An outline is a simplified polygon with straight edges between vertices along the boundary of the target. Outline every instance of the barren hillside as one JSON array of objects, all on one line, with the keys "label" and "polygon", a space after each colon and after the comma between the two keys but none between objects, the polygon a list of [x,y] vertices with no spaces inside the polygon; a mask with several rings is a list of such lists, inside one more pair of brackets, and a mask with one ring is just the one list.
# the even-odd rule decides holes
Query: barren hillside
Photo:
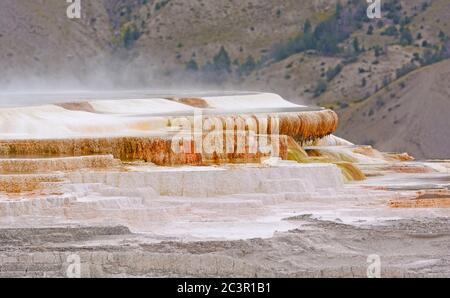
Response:
[{"label": "barren hillside", "polygon": [[417,158],[448,158],[450,153],[450,62],[449,60],[418,70],[397,81],[375,94],[367,100],[348,109],[343,115],[341,121],[340,135],[358,143],[369,143],[382,150],[393,151],[407,151]]},{"label": "barren hillside", "polygon": [[[428,140],[420,148],[408,148],[411,142],[397,139],[394,146],[374,130],[364,140],[353,128],[365,126],[367,119],[361,115],[347,115],[359,112],[353,107],[362,105],[370,107],[374,97],[393,87],[389,86],[411,72],[426,68],[421,76],[432,84],[436,79],[436,73],[443,73],[448,64],[435,64],[450,57],[450,25],[448,21],[450,6],[449,0],[385,0],[383,4],[381,20],[370,20],[365,17],[366,1],[307,0],[303,1],[285,0],[276,2],[265,0],[222,1],[190,0],[118,0],[82,1],[82,20],[69,20],[66,16],[67,2],[59,0],[3,0],[0,4],[0,85],[22,89],[32,87],[78,87],[167,88],[193,88],[254,90],[275,92],[292,101],[332,108],[344,117],[342,132],[351,139],[374,143],[390,150],[411,151],[420,157],[433,157],[445,152],[443,148],[437,148],[441,138],[430,125],[421,127]],[[421,82],[421,92],[445,96],[447,85],[431,85],[438,90],[426,90],[431,86]],[[424,100],[418,92],[398,93],[401,101],[411,100],[420,104]],[[396,121],[395,128],[408,130],[406,122]],[[353,124],[345,124],[345,119],[351,119]],[[414,114],[418,109],[409,109]]]},{"label": "barren hillside", "polygon": [[[84,16],[81,20],[71,21],[66,16],[67,5],[65,1],[53,0],[45,1],[25,0],[2,0],[0,4],[0,67],[2,71],[0,82],[6,83],[11,82],[18,83],[24,79],[31,80],[39,83],[50,77],[54,80],[63,82],[64,78],[69,76],[78,77],[86,68],[95,69],[95,65],[99,65],[108,57],[110,50],[109,42],[111,33],[107,14],[101,2],[97,1],[85,2],[83,8]],[[19,86],[25,88],[29,86]]]}]

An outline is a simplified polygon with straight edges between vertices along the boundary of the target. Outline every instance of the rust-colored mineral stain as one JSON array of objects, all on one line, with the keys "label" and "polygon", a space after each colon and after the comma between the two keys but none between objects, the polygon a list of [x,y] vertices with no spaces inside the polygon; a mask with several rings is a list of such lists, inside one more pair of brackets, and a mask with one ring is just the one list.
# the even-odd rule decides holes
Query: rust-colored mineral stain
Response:
[{"label": "rust-colored mineral stain", "polygon": [[70,157],[60,158],[48,158],[26,159],[20,159],[16,158],[12,159],[0,159],[0,174],[29,173],[45,173],[57,171],[72,171],[87,168],[112,168],[119,165],[119,161],[114,159],[112,155],[99,155],[95,156]]},{"label": "rust-colored mineral stain", "polygon": [[424,166],[421,165],[411,166],[394,165],[389,167],[388,168],[388,169],[394,172],[399,173],[430,173],[434,171],[431,168]]},{"label": "rust-colored mineral stain", "polygon": [[290,136],[301,143],[308,141],[313,141],[324,137],[331,134],[336,131],[338,124],[338,116],[334,111],[328,110],[324,110],[322,111],[291,113],[286,113],[279,115],[280,121],[280,134]]},{"label": "rust-colored mineral stain", "polygon": [[422,190],[417,192],[415,197],[411,198],[406,198],[402,199],[392,200],[389,203],[389,207],[394,208],[450,208],[450,191],[446,189],[439,189],[435,190]]},{"label": "rust-colored mineral stain", "polygon": [[[266,115],[262,121],[254,115],[219,116],[221,127],[225,130],[220,130],[221,136],[224,141],[223,148],[217,152],[190,153],[185,151],[177,152],[172,151],[172,140],[169,133],[160,136],[144,137],[127,136],[121,137],[92,137],[57,139],[0,140],[0,157],[24,157],[28,156],[45,157],[57,157],[66,156],[70,157],[94,155],[110,155],[122,161],[132,161],[141,160],[163,166],[182,165],[195,165],[233,163],[249,163],[260,162],[261,158],[271,156],[273,152],[261,152],[260,147],[256,151],[250,146],[249,135],[259,138],[263,136],[272,143],[279,142],[279,147],[275,155],[284,159],[288,159],[288,142],[286,137],[291,137],[300,143],[313,140],[319,139],[334,132],[338,124],[338,118],[335,112],[328,110],[320,111],[286,113]],[[204,108],[207,102],[200,98],[179,98],[173,100]],[[93,111],[92,106],[87,103],[60,104],[63,108],[89,111]],[[149,130],[150,126],[145,121],[137,124],[133,129]],[[196,144],[192,141],[190,148],[196,148]],[[274,122],[273,118],[278,118],[280,123]],[[230,121],[232,127],[226,127]],[[234,144],[228,144],[234,140]]]},{"label": "rust-colored mineral stain", "polygon": [[414,160],[414,157],[411,156],[407,153],[383,153],[385,159],[389,161],[410,161]]},{"label": "rust-colored mineral stain", "polygon": [[40,188],[40,184],[46,182],[61,182],[61,177],[53,175],[0,175],[0,192],[13,193],[17,193],[28,192],[36,190]]},{"label": "rust-colored mineral stain", "polygon": [[210,107],[206,100],[202,99],[203,98],[189,97],[185,97],[181,98],[172,98],[170,99],[186,105],[197,108],[210,108]]},{"label": "rust-colored mineral stain", "polygon": [[[259,162],[262,157],[266,157],[271,154],[258,152],[252,153],[247,145],[243,148],[246,150],[241,153],[214,153],[210,154],[202,153],[195,153],[193,149],[195,146],[194,141],[190,141],[191,152],[174,152],[172,149],[172,142],[171,138],[153,137],[114,137],[112,138],[91,138],[67,139],[14,140],[0,141],[0,156],[5,158],[25,156],[47,157],[105,155],[113,155],[113,157],[122,161],[132,161],[141,160],[163,166],[184,165],[196,165],[228,163],[250,163]],[[287,141],[280,135],[279,152],[280,157],[286,159],[287,157]]]},{"label": "rust-colored mineral stain", "polygon": [[203,99],[199,98],[183,98],[179,99],[179,102],[193,107],[202,108],[208,108],[210,107],[207,102]]},{"label": "rust-colored mineral stain", "polygon": [[369,157],[378,158],[380,153],[376,150],[374,149],[370,146],[359,146],[355,148],[354,147],[353,152],[356,153]]},{"label": "rust-colored mineral stain", "polygon": [[450,208],[450,197],[448,198],[436,198],[424,199],[402,200],[394,200],[389,202],[389,207],[394,208]]},{"label": "rust-colored mineral stain", "polygon": [[54,105],[59,106],[65,109],[73,111],[81,111],[94,113],[96,112],[95,110],[89,102],[71,102],[67,103],[58,103]]}]

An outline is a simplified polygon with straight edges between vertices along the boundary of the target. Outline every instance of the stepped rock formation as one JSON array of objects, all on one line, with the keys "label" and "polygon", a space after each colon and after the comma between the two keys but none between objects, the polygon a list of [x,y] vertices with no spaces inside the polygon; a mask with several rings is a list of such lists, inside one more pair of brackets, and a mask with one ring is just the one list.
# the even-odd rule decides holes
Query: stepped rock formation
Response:
[{"label": "stepped rock formation", "polygon": [[[145,96],[141,98],[80,100],[71,98],[39,106],[0,107],[0,228],[19,228],[16,234],[27,233],[29,228],[67,227],[69,235],[74,226],[84,227],[75,233],[93,233],[99,237],[109,229],[116,239],[127,241],[133,237],[144,247],[150,243],[161,243],[166,239],[199,241],[248,239],[256,237],[269,238],[278,233],[298,228],[310,216],[333,221],[338,219],[357,230],[363,224],[388,222],[393,217],[407,220],[425,217],[423,208],[432,209],[433,213],[447,218],[449,210],[450,161],[416,162],[406,153],[383,153],[369,146],[355,145],[332,134],[337,128],[338,120],[334,111],[294,105],[273,94],[247,94]],[[195,276],[205,276],[208,268],[219,264],[201,256],[201,265],[181,269],[171,266],[174,256],[168,255],[166,261],[156,264],[145,258],[141,261],[150,266],[142,272],[129,260],[123,262],[132,270],[125,275],[156,276],[162,272],[191,272]],[[64,275],[64,269],[54,269],[56,262],[40,267],[31,260],[29,266],[38,266],[34,274]],[[235,276],[268,275],[274,271],[244,267],[235,272]],[[85,267],[83,276],[111,276],[106,268]],[[19,253],[11,255],[7,262],[17,273]],[[12,233],[0,229],[0,243],[4,236]],[[7,269],[1,273],[7,276],[13,274]],[[51,241],[62,241],[50,236]],[[99,266],[108,266],[102,260]]]},{"label": "stepped rock formation", "polygon": [[[151,98],[113,101],[109,100],[60,104],[31,107],[6,108],[0,110],[0,117],[5,120],[0,124],[0,154],[4,156],[80,156],[98,154],[111,154],[122,161],[143,160],[160,165],[195,164],[258,161],[261,157],[268,156],[259,145],[252,149],[252,143],[261,142],[266,137],[266,146],[277,145],[276,151],[279,156],[286,159],[286,142],[284,136],[290,136],[301,142],[318,139],[328,135],[336,130],[338,121],[335,113],[329,110],[305,111],[306,107],[290,104],[274,94],[252,94],[230,97],[181,98],[177,99]],[[196,151],[195,148],[204,147],[208,140],[213,143],[211,151],[204,148]],[[239,110],[230,109],[232,104],[239,102]],[[182,154],[172,149],[180,144],[181,148]],[[10,124],[19,121],[20,125]],[[204,108],[195,107],[200,105]]]}]

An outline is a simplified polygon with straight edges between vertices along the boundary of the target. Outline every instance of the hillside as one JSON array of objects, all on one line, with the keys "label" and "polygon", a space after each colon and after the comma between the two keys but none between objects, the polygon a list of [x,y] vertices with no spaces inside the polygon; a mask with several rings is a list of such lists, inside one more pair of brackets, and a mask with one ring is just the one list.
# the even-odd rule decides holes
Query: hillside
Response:
[{"label": "hillside", "polygon": [[67,77],[81,77],[87,68],[92,69],[104,63],[109,55],[109,48],[108,43],[111,38],[111,32],[107,13],[100,1],[92,1],[84,3],[83,9],[84,15],[83,19],[75,21],[69,20],[66,16],[67,3],[57,0],[42,1],[24,0],[20,1],[12,0],[2,0],[0,4],[0,67],[2,71],[1,83],[11,83],[21,88],[26,88],[33,84],[39,85],[50,79],[62,84]]},{"label": "hillside", "polygon": [[249,0],[209,1],[201,1],[172,0],[159,2],[168,4],[157,10],[151,5],[144,5],[138,9],[138,17],[125,24],[146,24],[141,36],[136,43],[136,49],[139,54],[139,58],[147,59],[151,57],[158,57],[161,62],[168,65],[185,62],[194,57],[199,65],[203,65],[215,55],[221,46],[225,47],[232,59],[242,63],[249,54],[257,58],[269,50],[274,43],[287,40],[301,29],[305,20],[310,18],[312,22],[316,23],[326,17],[334,9],[333,0],[319,1],[310,0],[303,1],[289,0],[275,2],[268,0],[255,1]]},{"label": "hillside", "polygon": [[359,144],[364,143],[373,145],[377,148],[387,151],[407,151],[417,158],[448,158],[450,154],[450,83],[450,61],[449,60],[418,70],[395,82],[380,91],[365,101],[349,108],[341,117],[341,126],[339,130],[339,135]]},{"label": "hillside", "polygon": [[[67,20],[65,1],[3,0],[0,4],[0,85],[21,90],[29,88],[102,88],[211,89],[253,90],[275,92],[294,102],[328,107],[333,109],[345,119],[349,113],[355,113],[355,106],[370,104],[372,98],[412,71],[427,67],[427,73],[439,72],[444,66],[435,63],[450,58],[450,2],[446,0],[385,0],[383,4],[381,20],[370,20],[365,17],[366,0],[339,1],[340,5],[334,0],[277,1],[231,0],[117,0],[83,1],[81,20]],[[350,139],[384,145],[383,136],[372,134],[365,140],[356,135]],[[388,150],[409,150],[406,143],[402,146],[385,145]],[[425,150],[416,148],[411,151],[421,156],[433,157]],[[426,130],[429,138],[440,138],[432,131]],[[353,121],[367,121],[360,115],[354,115]],[[436,85],[437,93],[445,94],[446,89]],[[340,130],[348,137],[348,126]],[[395,125],[401,127],[404,123],[400,122]]]}]

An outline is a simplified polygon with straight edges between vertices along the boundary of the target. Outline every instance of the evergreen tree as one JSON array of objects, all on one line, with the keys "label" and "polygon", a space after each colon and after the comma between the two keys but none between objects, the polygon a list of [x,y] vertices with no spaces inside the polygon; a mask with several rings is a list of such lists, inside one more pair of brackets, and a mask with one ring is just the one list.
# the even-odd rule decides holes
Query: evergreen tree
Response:
[{"label": "evergreen tree", "polygon": [[320,80],[317,85],[314,91],[314,97],[317,97],[321,95],[326,91],[328,87],[326,82],[322,80]]},{"label": "evergreen tree", "polygon": [[310,21],[308,20],[310,19],[307,19],[304,24],[304,26],[303,30],[304,34],[310,34],[312,29],[312,26]]},{"label": "evergreen tree", "polygon": [[339,0],[336,5],[336,14],[337,18],[340,18],[342,10],[342,8],[343,8],[341,3],[340,2]]},{"label": "evergreen tree", "polygon": [[400,39],[400,43],[403,45],[411,45],[413,42],[413,37],[410,30],[406,27],[402,27],[401,32]]},{"label": "evergreen tree", "polygon": [[140,35],[139,31],[133,26],[127,26],[125,30],[122,34],[123,46],[128,49],[132,47],[137,40],[138,38],[139,40]]},{"label": "evergreen tree", "polygon": [[355,53],[360,53],[361,50],[358,38],[354,38],[353,43],[353,48]]},{"label": "evergreen tree", "polygon": [[256,67],[256,63],[254,58],[252,57],[254,56],[249,55],[244,63],[240,66],[239,71],[240,74],[243,75],[247,75],[251,73]]},{"label": "evergreen tree", "polygon": [[191,71],[198,71],[199,68],[197,62],[196,63],[195,59],[191,58],[186,64],[186,70]]},{"label": "evergreen tree", "polygon": [[221,47],[218,54],[213,57],[213,62],[215,70],[219,73],[225,72],[227,73],[231,73],[231,61],[229,55],[223,46],[221,46]]}]

